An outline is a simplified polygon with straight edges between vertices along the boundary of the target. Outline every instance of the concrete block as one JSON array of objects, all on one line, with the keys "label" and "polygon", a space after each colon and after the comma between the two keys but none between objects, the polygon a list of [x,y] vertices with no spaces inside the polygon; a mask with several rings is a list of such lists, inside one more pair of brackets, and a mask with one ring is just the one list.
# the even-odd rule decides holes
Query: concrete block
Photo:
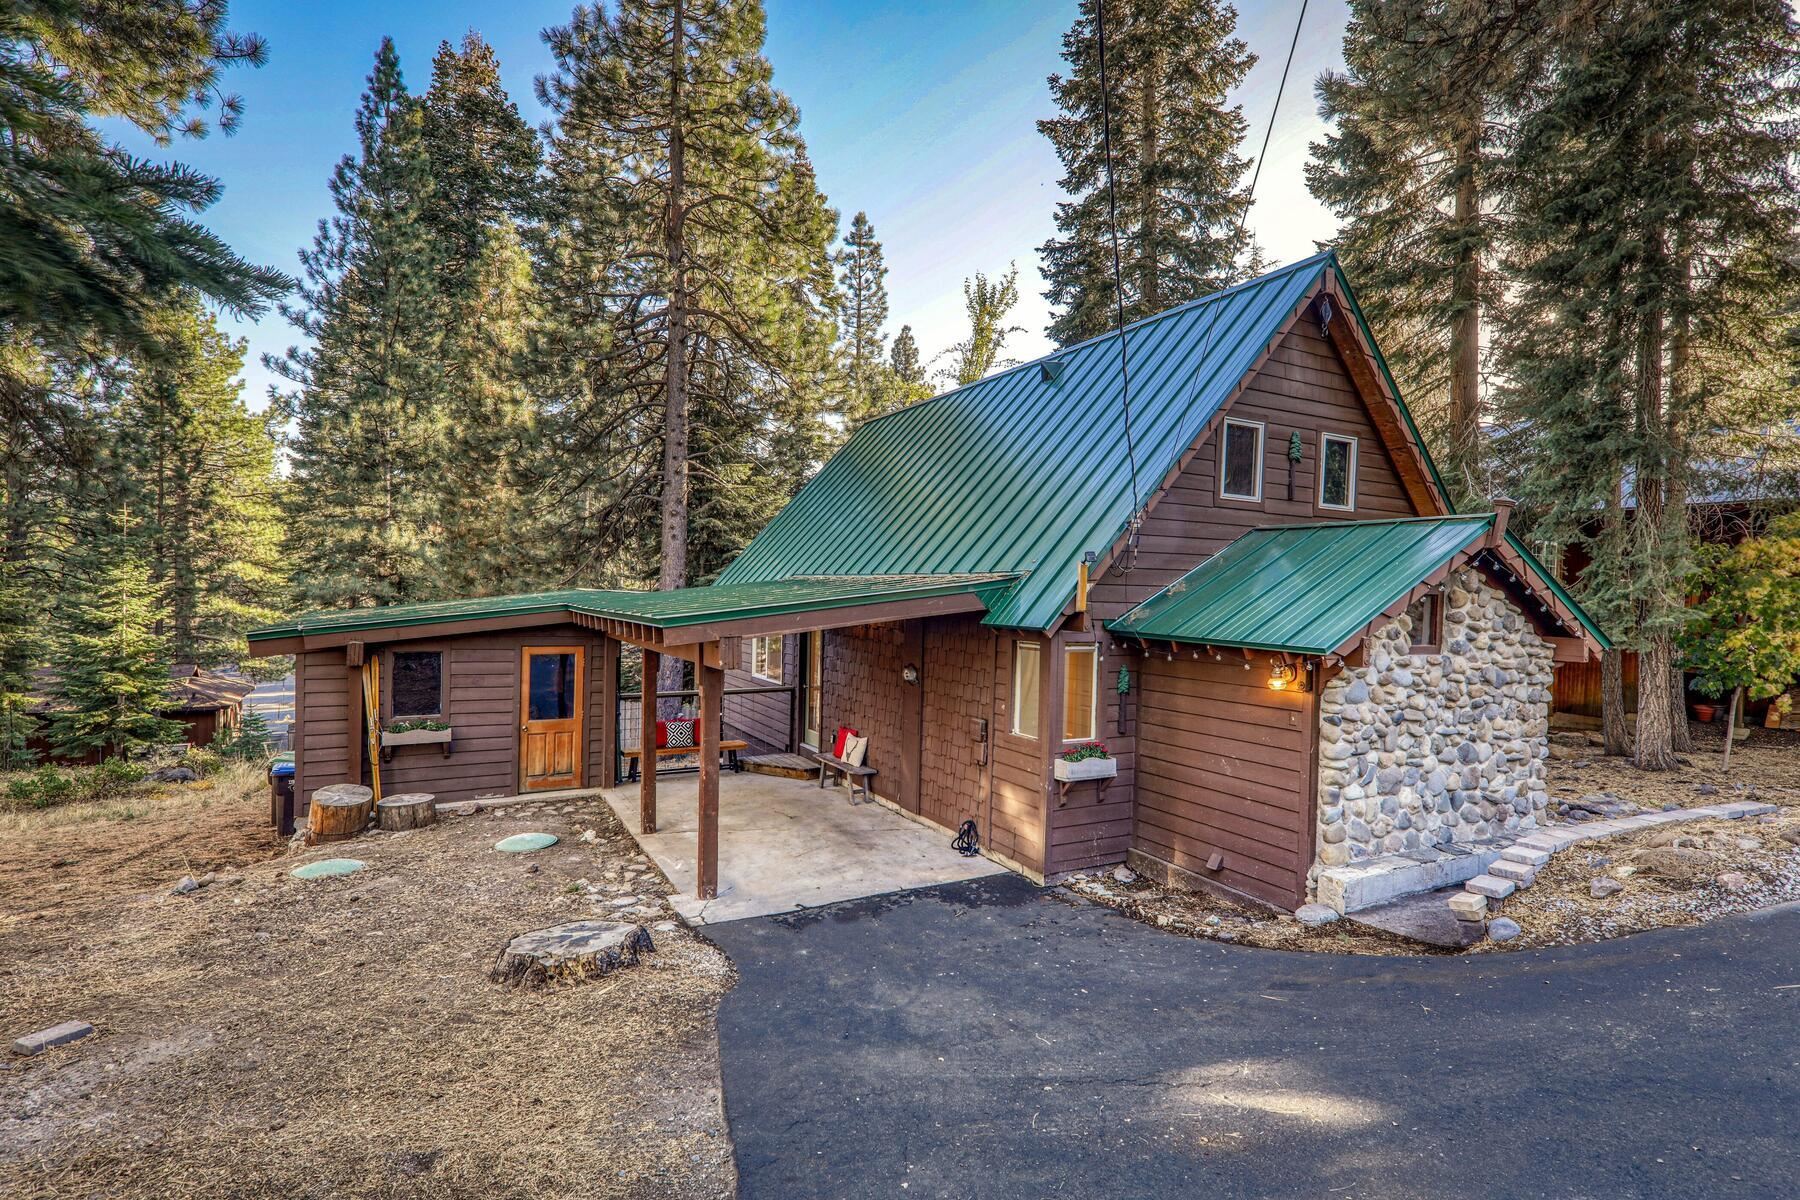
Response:
[{"label": "concrete block", "polygon": [[1464,886],[1469,892],[1493,899],[1503,899],[1516,891],[1516,884],[1512,881],[1489,874],[1481,874],[1467,881]]},{"label": "concrete block", "polygon": [[94,1033],[94,1028],[91,1024],[80,1021],[68,1021],[18,1038],[11,1044],[13,1053],[24,1056],[34,1056],[50,1048],[75,1041]]},{"label": "concrete block", "polygon": [[1553,855],[1548,851],[1516,845],[1505,849],[1501,855],[1502,860],[1516,862],[1535,868],[1540,868],[1548,863]]},{"label": "concrete block", "polygon": [[1470,922],[1478,922],[1483,920],[1487,914],[1488,902],[1485,897],[1468,891],[1464,891],[1450,896],[1447,902],[1451,911],[1459,921]]},{"label": "concrete block", "polygon": [[1534,867],[1502,858],[1489,866],[1488,873],[1493,876],[1511,881],[1521,888],[1530,887],[1535,881],[1538,870]]},{"label": "concrete block", "polygon": [[1340,867],[1327,867],[1320,872],[1317,885],[1317,900],[1346,915],[1405,896],[1455,886],[1484,871],[1500,856],[1497,849],[1484,849],[1457,856],[1447,855],[1433,863],[1422,863],[1397,855],[1380,857]]}]

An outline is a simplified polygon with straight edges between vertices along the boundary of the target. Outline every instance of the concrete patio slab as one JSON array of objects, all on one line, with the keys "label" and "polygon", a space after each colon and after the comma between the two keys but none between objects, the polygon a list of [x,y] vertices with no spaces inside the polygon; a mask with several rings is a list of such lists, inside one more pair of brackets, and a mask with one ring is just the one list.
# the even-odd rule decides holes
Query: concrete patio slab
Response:
[{"label": "concrete patio slab", "polygon": [[658,779],[658,833],[640,835],[636,784],[611,788],[602,794],[627,829],[678,890],[671,906],[691,924],[709,924],[788,912],[860,898],[1005,873],[1005,868],[982,857],[965,858],[950,848],[951,834],[908,818],[875,802],[852,804],[843,789],[821,789],[813,782],[746,773],[725,775],[720,784],[719,897],[708,902],[696,898],[695,887],[697,776],[663,776]]}]

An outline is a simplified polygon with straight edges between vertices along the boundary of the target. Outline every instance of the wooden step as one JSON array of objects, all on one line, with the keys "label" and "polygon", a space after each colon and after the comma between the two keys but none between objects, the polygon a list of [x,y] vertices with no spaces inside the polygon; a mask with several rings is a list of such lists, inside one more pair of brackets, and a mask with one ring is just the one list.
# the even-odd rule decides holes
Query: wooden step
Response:
[{"label": "wooden step", "polygon": [[809,756],[796,753],[776,753],[772,754],[744,756],[741,760],[745,769],[749,772],[793,779],[808,780],[816,779],[819,771],[817,760]]}]

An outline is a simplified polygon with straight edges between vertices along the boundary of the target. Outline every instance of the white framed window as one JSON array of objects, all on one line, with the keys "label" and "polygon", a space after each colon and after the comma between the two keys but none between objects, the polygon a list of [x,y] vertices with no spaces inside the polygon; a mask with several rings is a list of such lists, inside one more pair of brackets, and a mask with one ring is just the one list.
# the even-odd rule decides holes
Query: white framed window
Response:
[{"label": "white framed window", "polygon": [[1065,647],[1064,657],[1063,740],[1067,742],[1086,742],[1097,737],[1099,652],[1095,644],[1078,644]]},{"label": "white framed window", "polygon": [[1218,457],[1220,494],[1222,498],[1257,502],[1261,501],[1264,469],[1264,428],[1263,423],[1227,418],[1221,431]]},{"label": "white framed window", "polygon": [[1011,730],[1013,734],[1025,738],[1036,739],[1039,735],[1040,683],[1040,648],[1037,642],[1015,641],[1014,648]]},{"label": "white framed window", "polygon": [[1441,643],[1441,614],[1438,595],[1426,594],[1413,601],[1406,614],[1411,623],[1411,648],[1413,653],[1435,653]]},{"label": "white framed window", "polygon": [[1319,448],[1319,487],[1318,504],[1319,508],[1346,511],[1354,510],[1356,502],[1356,480],[1358,460],[1358,443],[1355,437],[1321,432]]},{"label": "white framed window", "polygon": [[778,635],[756,636],[751,639],[751,672],[759,677],[777,683],[782,681],[782,637]]}]

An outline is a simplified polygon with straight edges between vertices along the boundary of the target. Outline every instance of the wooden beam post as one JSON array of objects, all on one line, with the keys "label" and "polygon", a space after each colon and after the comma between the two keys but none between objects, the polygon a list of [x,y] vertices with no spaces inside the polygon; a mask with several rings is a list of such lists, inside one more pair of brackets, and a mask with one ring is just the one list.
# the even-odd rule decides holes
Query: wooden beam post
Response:
[{"label": "wooden beam post", "polygon": [[718,893],[718,833],[720,766],[724,670],[707,662],[704,654],[696,667],[700,706],[700,756],[697,807],[697,897],[704,900],[716,898]]},{"label": "wooden beam post", "polygon": [[657,831],[656,792],[657,771],[656,736],[657,708],[657,681],[661,656],[654,650],[642,648],[640,731],[638,741],[640,780],[640,834],[651,834]]},{"label": "wooden beam post", "polygon": [[601,710],[598,715],[600,722],[600,784],[603,789],[617,785],[619,712],[618,702],[620,653],[620,643],[613,637],[602,635],[600,639],[600,674]]},{"label": "wooden beam post", "polygon": [[362,780],[362,766],[367,744],[365,728],[365,702],[363,692],[363,680],[359,657],[359,664],[347,666],[346,738],[346,773],[343,782],[360,785]]}]

